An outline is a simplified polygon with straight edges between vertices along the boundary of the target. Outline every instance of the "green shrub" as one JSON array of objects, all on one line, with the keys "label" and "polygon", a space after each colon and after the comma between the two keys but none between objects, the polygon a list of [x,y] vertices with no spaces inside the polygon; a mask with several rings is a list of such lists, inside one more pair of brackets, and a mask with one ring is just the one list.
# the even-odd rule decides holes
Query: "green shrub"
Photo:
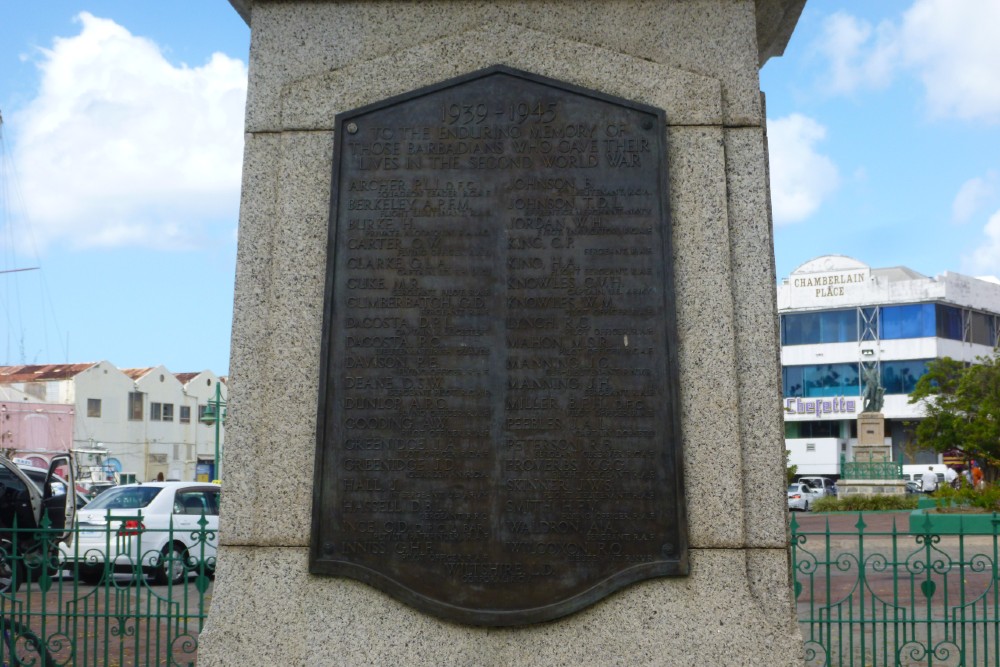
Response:
[{"label": "green shrub", "polygon": [[964,506],[982,509],[989,512],[1000,511],[1000,487],[992,484],[981,489],[974,488],[962,480],[960,488],[955,489],[947,485],[941,485],[932,495],[939,510],[956,506]]},{"label": "green shrub", "polygon": [[895,494],[893,495],[853,495],[838,497],[826,497],[818,499],[812,506],[813,511],[818,512],[851,511],[879,511],[912,510],[917,508],[917,502],[918,498],[916,494]]}]

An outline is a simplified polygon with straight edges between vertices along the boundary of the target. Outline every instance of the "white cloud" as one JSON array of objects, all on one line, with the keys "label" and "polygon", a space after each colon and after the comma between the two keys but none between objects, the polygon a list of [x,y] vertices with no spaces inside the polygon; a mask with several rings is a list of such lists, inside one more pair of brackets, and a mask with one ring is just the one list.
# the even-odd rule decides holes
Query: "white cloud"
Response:
[{"label": "white cloud", "polygon": [[134,35],[114,22],[83,12],[77,17],[83,29],[76,37],[55,39],[52,49],[42,51],[39,65],[41,81],[39,95],[7,124],[16,131],[16,152],[24,204],[36,240],[42,245],[60,240],[75,246],[116,246],[187,247],[198,244],[209,221],[236,217],[240,181],[247,71],[243,63],[217,52],[202,66],[171,65],[155,43]]},{"label": "white cloud", "polygon": [[993,0],[918,0],[904,15],[900,38],[904,62],[915,71],[924,84],[929,108],[933,116],[1000,122],[1000,40],[996,37],[1000,24],[1000,3]]},{"label": "white cloud", "polygon": [[910,72],[923,83],[928,111],[932,117],[1000,122],[1000,41],[997,37],[997,28],[1000,24],[1000,3],[993,0],[916,0],[897,23],[883,22],[876,27],[849,14],[838,12],[827,17],[815,48],[829,60],[829,70],[820,86],[832,93],[851,93],[860,89],[884,87],[900,71]]},{"label": "white cloud", "polygon": [[810,118],[796,113],[786,117],[767,121],[772,205],[775,225],[781,225],[802,221],[814,213],[826,198],[830,196],[839,186],[840,179],[837,167],[829,157],[817,152],[816,145],[826,137],[826,128]]},{"label": "white cloud", "polygon": [[886,21],[875,28],[869,23],[843,12],[836,12],[825,19],[817,49],[829,59],[830,69],[827,80],[823,82],[823,87],[832,93],[851,93],[861,88],[878,88],[888,84],[892,76],[892,64],[896,53],[894,27]]},{"label": "white cloud", "polygon": [[963,258],[963,265],[969,273],[982,273],[996,276],[1000,265],[1000,210],[997,210],[988,220],[983,230],[985,239],[977,249],[969,256]]},{"label": "white cloud", "polygon": [[1000,184],[1000,174],[991,170],[983,177],[976,177],[968,180],[961,186],[952,203],[952,222],[960,224],[968,221],[980,210],[996,198]]}]

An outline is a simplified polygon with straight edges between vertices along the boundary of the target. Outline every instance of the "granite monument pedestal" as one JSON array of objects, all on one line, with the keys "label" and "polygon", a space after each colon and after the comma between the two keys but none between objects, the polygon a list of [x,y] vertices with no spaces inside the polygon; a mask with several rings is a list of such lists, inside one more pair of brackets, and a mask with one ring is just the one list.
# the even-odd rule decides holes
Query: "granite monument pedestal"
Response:
[{"label": "granite monument pedestal", "polygon": [[[198,648],[199,665],[799,665],[803,657],[790,586],[775,289],[764,111],[757,72],[762,62],[783,52],[804,0],[577,1],[283,2],[231,0],[252,28],[244,171],[236,283],[221,543],[212,608]],[[334,169],[339,115],[497,65],[662,112],[663,124],[648,127],[663,137],[669,226],[666,230],[671,278],[651,289],[672,294],[676,382],[661,375],[680,424],[679,458],[686,561],[669,575],[647,578],[590,599],[587,604],[504,627],[490,626],[489,617],[437,614],[353,578],[309,573],[313,521],[339,520],[344,507],[314,518],[314,485],[325,310]],[[558,397],[543,419],[565,419],[566,399]],[[613,238],[588,246],[594,257],[616,246]],[[609,162],[603,142],[579,148]],[[612,451],[632,436],[606,440]],[[549,107],[528,109],[544,119]],[[376,225],[381,215],[357,216]],[[633,156],[622,167],[641,165]]]}]

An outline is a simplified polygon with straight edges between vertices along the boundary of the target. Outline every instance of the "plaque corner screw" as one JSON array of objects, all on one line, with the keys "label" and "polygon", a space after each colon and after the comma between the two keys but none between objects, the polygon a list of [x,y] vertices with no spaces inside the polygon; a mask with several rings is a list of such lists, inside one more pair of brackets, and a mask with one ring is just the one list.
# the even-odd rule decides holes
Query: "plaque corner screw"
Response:
[{"label": "plaque corner screw", "polygon": [[356,134],[358,130],[358,127],[356,123],[352,122],[351,122],[347,124],[347,132],[350,134]]},{"label": "plaque corner screw", "polygon": [[326,542],[323,546],[324,553],[328,555],[333,554],[335,550],[335,545],[331,542]]},{"label": "plaque corner screw", "polygon": [[642,120],[641,125],[642,129],[647,130],[651,130],[653,126],[653,122],[650,118],[646,118]]}]

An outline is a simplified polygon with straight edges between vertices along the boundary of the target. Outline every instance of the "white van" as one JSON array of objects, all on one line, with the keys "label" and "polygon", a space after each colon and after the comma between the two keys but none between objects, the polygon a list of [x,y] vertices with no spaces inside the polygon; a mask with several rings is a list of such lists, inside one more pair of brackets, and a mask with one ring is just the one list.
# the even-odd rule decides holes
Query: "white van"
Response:
[{"label": "white van", "polygon": [[808,484],[813,488],[817,490],[821,496],[836,496],[836,488],[834,482],[828,478],[817,476],[805,476],[798,479],[799,482]]},{"label": "white van", "polygon": [[943,484],[945,479],[945,471],[948,466],[941,464],[917,464],[913,465],[903,465],[903,479],[907,481],[912,481],[920,485],[924,474],[931,468],[938,478],[938,485]]}]

